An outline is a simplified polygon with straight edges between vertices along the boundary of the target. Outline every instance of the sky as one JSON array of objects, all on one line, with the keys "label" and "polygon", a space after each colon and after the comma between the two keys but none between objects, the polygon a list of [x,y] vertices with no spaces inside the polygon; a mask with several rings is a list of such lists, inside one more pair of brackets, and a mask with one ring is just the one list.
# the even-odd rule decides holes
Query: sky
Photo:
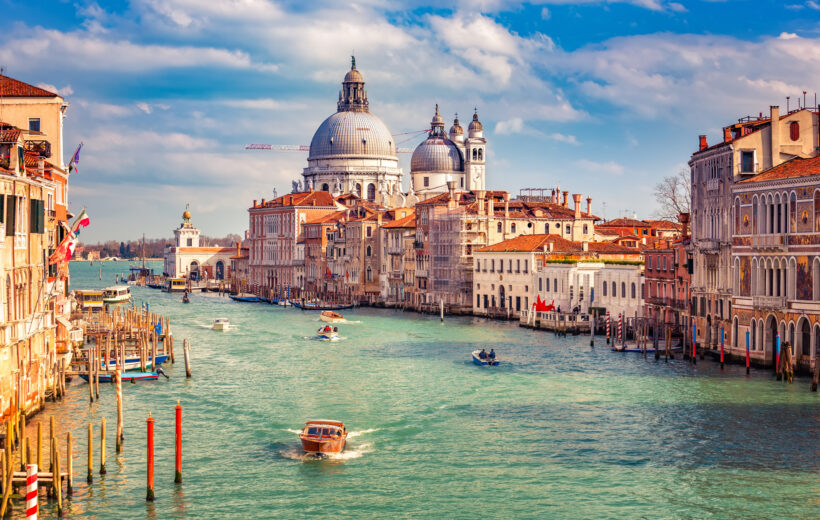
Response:
[{"label": "sky", "polygon": [[[251,201],[287,193],[306,165],[307,152],[245,151],[247,143],[306,145],[321,122],[335,111],[340,84],[353,54],[366,82],[371,112],[382,119],[403,147],[414,147],[424,136],[404,134],[427,129],[437,102],[448,124],[457,112],[463,124],[477,107],[487,140],[487,187],[517,194],[521,188],[556,187],[592,197],[592,212],[609,219],[625,215],[649,218],[656,209],[653,186],[686,166],[701,133],[712,143],[720,139],[722,127],[746,115],[767,113],[770,105],[795,106],[805,90],[809,106],[820,88],[820,0],[544,0],[525,3],[502,0],[422,1],[365,0],[358,3],[248,0],[0,1],[5,33],[0,42],[0,65],[10,77],[60,92],[70,103],[65,124],[65,161],[79,142],[84,142],[78,173],[70,178],[69,207],[76,213],[85,206],[93,222],[82,237],[85,242],[171,236],[188,203],[196,226],[211,237],[245,232]],[[409,185],[409,154],[399,156]]]}]

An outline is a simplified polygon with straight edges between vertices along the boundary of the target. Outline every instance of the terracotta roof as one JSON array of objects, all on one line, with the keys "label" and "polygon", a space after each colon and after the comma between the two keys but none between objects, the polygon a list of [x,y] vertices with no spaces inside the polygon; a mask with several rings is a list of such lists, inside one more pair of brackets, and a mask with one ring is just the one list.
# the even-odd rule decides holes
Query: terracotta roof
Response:
[{"label": "terracotta roof", "polygon": [[403,218],[383,225],[382,227],[391,229],[402,228],[413,228],[417,225],[415,221],[416,217],[414,213]]},{"label": "terracotta roof", "polygon": [[46,90],[0,74],[0,95],[7,97],[61,97],[57,94]]},{"label": "terracotta roof", "polygon": [[329,193],[325,191],[312,191],[308,192],[294,193],[284,195],[277,198],[255,206],[255,208],[262,208],[304,206],[315,206],[334,207],[335,205],[333,196]]},{"label": "terracotta roof", "polygon": [[682,225],[676,222],[663,220],[646,220],[645,222],[649,224],[652,228],[657,229],[682,230]]},{"label": "terracotta roof", "polygon": [[820,154],[816,157],[810,158],[801,158],[797,157],[758,174],[748,179],[742,180],[738,184],[761,182],[791,178],[796,178],[815,175],[820,175]]},{"label": "terracotta roof", "polygon": [[0,142],[5,143],[15,143],[18,141],[22,131],[18,128],[12,128],[0,130]]},{"label": "terracotta roof", "polygon": [[318,224],[334,224],[338,222],[343,220],[347,215],[347,211],[342,210],[325,215],[305,222],[303,225]]},{"label": "terracotta roof", "polygon": [[[584,252],[584,244],[580,242],[567,240],[557,235],[538,234],[534,235],[522,235],[478,250],[475,252],[543,252],[545,244],[552,243],[552,253],[573,253]],[[627,254],[636,254],[635,249],[608,242],[587,242],[587,252],[593,253],[616,254],[620,253]]]},{"label": "terracotta roof", "polygon": [[601,223],[596,227],[653,227],[647,222],[630,218],[616,218],[616,219]]}]

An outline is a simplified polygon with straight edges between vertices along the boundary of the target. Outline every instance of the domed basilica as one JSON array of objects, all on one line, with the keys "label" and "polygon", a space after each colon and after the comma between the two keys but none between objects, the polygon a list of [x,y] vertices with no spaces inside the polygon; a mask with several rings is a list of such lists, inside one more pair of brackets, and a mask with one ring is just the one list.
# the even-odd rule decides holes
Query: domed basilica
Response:
[{"label": "domed basilica", "polygon": [[311,141],[307,167],[303,171],[305,189],[328,191],[335,195],[351,193],[388,207],[412,206],[416,202],[447,191],[449,181],[455,181],[456,189],[462,191],[485,189],[485,156],[486,140],[483,136],[483,129],[476,113],[469,126],[466,140],[457,116],[448,134],[444,130],[444,119],[439,115],[437,104],[428,137],[414,150],[411,161],[411,180],[409,193],[402,193],[402,170],[399,166],[396,145],[392,134],[383,122],[369,111],[369,103],[363,77],[356,67],[354,58],[350,69],[345,76],[339,96],[336,112],[322,122]]}]

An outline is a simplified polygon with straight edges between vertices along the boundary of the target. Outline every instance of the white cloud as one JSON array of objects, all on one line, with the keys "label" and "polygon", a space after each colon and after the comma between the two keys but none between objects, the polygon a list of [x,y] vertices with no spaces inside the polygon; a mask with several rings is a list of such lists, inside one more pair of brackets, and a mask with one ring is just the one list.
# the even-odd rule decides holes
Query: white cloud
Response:
[{"label": "white cloud", "polygon": [[579,159],[574,163],[578,168],[591,173],[601,173],[609,175],[621,176],[624,172],[624,167],[616,162],[612,161],[599,162],[587,159]]},{"label": "white cloud", "polygon": [[61,89],[51,84],[45,83],[38,83],[36,86],[43,89],[57,94],[63,97],[69,96],[74,93],[73,88],[69,85],[67,85]]},{"label": "white cloud", "polygon": [[541,16],[542,20],[549,20],[551,16],[551,13],[549,9],[550,8],[544,7],[541,10]]},{"label": "white cloud", "polygon": [[551,133],[548,137],[553,140],[573,145],[580,145],[580,144],[575,136],[566,134],[558,133]]},{"label": "white cloud", "polygon": [[502,121],[497,121],[495,128],[495,133],[501,135],[520,133],[522,132],[524,127],[523,120],[517,117],[508,120]]}]

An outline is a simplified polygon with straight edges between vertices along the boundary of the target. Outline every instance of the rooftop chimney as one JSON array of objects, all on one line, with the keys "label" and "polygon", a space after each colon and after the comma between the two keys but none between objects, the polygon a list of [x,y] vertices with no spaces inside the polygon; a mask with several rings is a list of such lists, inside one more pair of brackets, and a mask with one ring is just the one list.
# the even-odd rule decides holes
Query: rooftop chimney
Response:
[{"label": "rooftop chimney", "polygon": [[508,192],[504,192],[503,196],[504,204],[504,213],[505,219],[509,218],[509,201],[510,197]]},{"label": "rooftop chimney", "polygon": [[478,203],[478,214],[483,216],[485,208],[485,190],[475,190],[474,192],[476,199]]},{"label": "rooftop chimney", "polygon": [[578,220],[581,216],[581,206],[582,194],[573,194],[574,210],[574,218]]},{"label": "rooftop chimney", "polygon": [[563,207],[567,208],[568,206],[568,197],[569,191],[565,190],[561,193],[563,193],[563,201],[562,203]]},{"label": "rooftop chimney", "polygon": [[455,190],[456,186],[456,181],[451,180],[447,181],[447,185],[449,194],[449,200],[448,205],[451,209],[457,206],[457,202]]},{"label": "rooftop chimney", "polygon": [[682,225],[682,237],[687,238],[689,233],[688,227],[689,223],[690,217],[689,213],[679,213],[679,221]]},{"label": "rooftop chimney", "polygon": [[588,252],[588,241],[583,241],[582,244],[582,249],[584,252]]},{"label": "rooftop chimney", "polygon": [[491,217],[495,216],[494,215],[494,198],[492,194],[489,195],[487,202],[487,215]]},{"label": "rooftop chimney", "polygon": [[377,215],[377,226],[380,227],[382,226],[383,216],[382,212],[378,212]]},{"label": "rooftop chimney", "polygon": [[587,208],[586,212],[587,214],[591,214],[591,197],[588,196],[586,200],[587,202]]},{"label": "rooftop chimney", "polygon": [[732,141],[731,127],[726,127],[723,129],[724,137],[724,142],[728,142]]},{"label": "rooftop chimney", "polygon": [[771,116],[770,124],[771,146],[771,164],[767,167],[773,167],[778,165],[782,162],[780,159],[780,139],[779,106],[770,106],[770,118]]},{"label": "rooftop chimney", "polygon": [[253,201],[253,207],[255,208],[257,205],[257,201],[255,198]]},{"label": "rooftop chimney", "polygon": [[708,146],[706,135],[700,135],[699,138],[699,149],[700,151],[704,150],[709,147]]}]

